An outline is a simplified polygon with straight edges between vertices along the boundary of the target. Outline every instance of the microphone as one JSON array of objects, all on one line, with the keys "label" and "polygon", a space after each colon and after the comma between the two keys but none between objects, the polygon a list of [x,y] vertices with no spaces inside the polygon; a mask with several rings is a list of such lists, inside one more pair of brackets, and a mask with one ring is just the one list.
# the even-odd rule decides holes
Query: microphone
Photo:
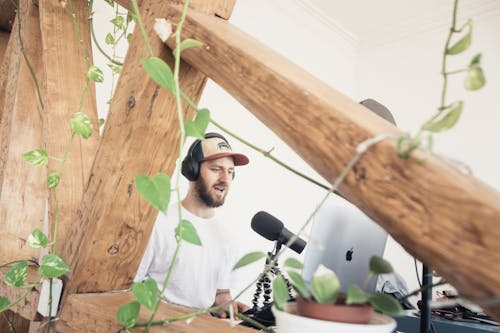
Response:
[{"label": "microphone", "polygon": [[[254,215],[251,222],[251,226],[254,231],[265,238],[272,241],[277,241],[281,243],[286,245],[291,238],[295,236],[294,234],[284,227],[284,224],[279,220],[273,216],[266,212],[260,211]],[[298,238],[288,247],[296,252],[300,254],[303,250],[306,244],[305,240]]]}]

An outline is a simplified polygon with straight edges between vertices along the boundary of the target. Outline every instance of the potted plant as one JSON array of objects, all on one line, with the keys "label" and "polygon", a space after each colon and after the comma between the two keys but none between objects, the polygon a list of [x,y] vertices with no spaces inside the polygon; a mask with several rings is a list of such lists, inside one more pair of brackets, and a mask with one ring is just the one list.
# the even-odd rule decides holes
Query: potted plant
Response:
[{"label": "potted plant", "polygon": [[[342,293],[340,283],[335,273],[321,264],[308,285],[300,273],[303,264],[294,259],[287,259],[284,264],[289,278],[287,281],[283,276],[278,276],[273,282],[274,307],[273,312],[276,318],[277,332],[285,332],[289,333],[313,330],[317,332],[334,329],[343,332],[392,332],[396,325],[395,321],[389,316],[396,316],[401,313],[402,308],[398,301],[389,295],[376,292],[366,292],[359,286],[353,284],[349,286],[346,293]],[[392,266],[381,257],[373,256],[370,261],[370,273],[365,283],[379,274],[387,274],[393,272]],[[295,291],[296,302],[290,302],[290,291],[291,287]]]}]

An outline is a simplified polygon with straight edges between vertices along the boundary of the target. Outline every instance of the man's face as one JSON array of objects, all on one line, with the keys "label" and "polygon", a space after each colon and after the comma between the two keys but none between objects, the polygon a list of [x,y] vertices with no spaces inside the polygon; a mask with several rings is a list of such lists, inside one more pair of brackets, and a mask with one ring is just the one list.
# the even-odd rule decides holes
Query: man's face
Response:
[{"label": "man's face", "polygon": [[208,207],[212,207],[214,208],[223,205],[231,183],[234,171],[234,163],[232,157],[225,157],[219,159],[202,162],[200,166],[200,174],[195,183],[195,188],[199,197]]}]

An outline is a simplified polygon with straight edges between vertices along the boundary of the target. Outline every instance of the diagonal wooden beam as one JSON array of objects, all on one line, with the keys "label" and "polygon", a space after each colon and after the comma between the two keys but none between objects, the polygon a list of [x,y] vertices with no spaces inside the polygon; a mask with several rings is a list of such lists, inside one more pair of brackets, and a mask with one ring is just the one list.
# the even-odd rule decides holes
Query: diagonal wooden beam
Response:
[{"label": "diagonal wooden beam", "polygon": [[[233,10],[236,0],[196,0],[191,0],[189,4],[190,10],[193,10],[225,19],[229,19]],[[133,11],[132,3],[128,0],[118,0],[115,2],[130,11]],[[166,2],[173,3],[182,3],[182,1],[170,0],[166,0]],[[136,0],[139,6],[142,4],[143,0]]]},{"label": "diagonal wooden beam", "polygon": [[[9,44],[10,48],[4,57],[8,64],[8,71],[0,71],[3,75],[7,76],[3,86],[5,90],[0,90],[0,106],[2,106],[0,129],[0,222],[3,236],[0,245],[0,262],[6,262],[38,256],[39,250],[31,249],[26,242],[27,237],[37,228],[43,229],[43,224],[47,198],[46,173],[45,168],[32,166],[22,159],[23,153],[43,146],[42,112],[37,95],[34,81],[26,62],[20,52],[17,24],[13,29]],[[36,75],[40,80],[42,73],[42,67],[40,55],[42,49],[38,16],[38,8],[30,1],[21,1],[21,33],[27,56]]]},{"label": "diagonal wooden beam", "polygon": [[[70,293],[94,292],[128,288],[135,274],[150,234],[157,212],[139,196],[135,188],[135,177],[140,174],[152,176],[158,172],[173,173],[179,149],[179,124],[174,96],[166,90],[162,89],[151,80],[140,64],[140,60],[149,56],[138,27],[136,27],[114,97],[94,164],[90,181],[80,207],[80,213],[67,237],[71,242],[66,242],[62,254],[73,269],[66,291]],[[154,54],[164,59],[173,67],[173,59],[170,52],[153,33],[153,27],[157,13],[164,12],[169,2],[162,0],[143,0],[141,7],[141,12]],[[182,89],[197,102],[205,85],[205,76],[186,64],[182,64],[180,76]],[[192,118],[195,112],[183,104],[183,113],[185,118]],[[215,5],[219,1],[209,1]]]},{"label": "diagonal wooden beam", "polygon": [[[88,328],[91,322],[93,332],[117,332],[120,326],[116,319],[116,313],[119,307],[135,300],[135,297],[129,292],[117,292],[115,293],[109,293],[77,294],[70,295],[56,322],[56,331],[68,333],[75,332],[82,332],[84,328]],[[193,333],[251,333],[256,331],[252,328],[240,326],[233,327],[226,321],[214,318],[207,315],[201,315],[193,320],[189,325],[183,320],[168,324],[168,328],[160,326],[153,326],[150,331],[152,333],[166,331],[176,333],[188,332]],[[159,320],[173,317],[192,312],[185,308],[167,304],[161,303],[156,316],[154,320]],[[142,306],[138,322],[145,322],[149,319],[150,313]],[[143,328],[138,328],[130,332],[142,332]]]},{"label": "diagonal wooden beam", "polygon": [[[85,94],[85,88],[87,69],[84,49],[80,43],[78,36],[74,27],[69,5],[64,7],[59,0],[47,0],[39,2],[40,12],[40,24],[42,36],[43,50],[42,56],[45,76],[44,89],[45,108],[44,119],[45,143],[50,156],[62,159],[71,136],[69,121],[78,110],[83,96],[85,97],[81,111],[90,118],[94,130],[90,138],[84,140],[79,136],[75,136],[71,149],[63,169],[60,182],[56,190],[59,203],[57,251],[58,254],[64,242],[73,242],[67,235],[69,229],[76,219],[78,207],[87,184],[99,139],[94,84],[91,80]],[[75,17],[81,33],[81,37],[88,50],[88,55],[91,60],[90,35],[88,16],[88,3],[84,0],[72,0]],[[52,194],[49,198],[50,206],[49,215],[50,229],[53,230],[56,209]],[[54,159],[49,159],[48,172],[53,172],[57,170],[60,162]]]},{"label": "diagonal wooden beam", "polygon": [[[471,176],[464,175],[437,158],[416,152],[411,159],[405,160],[398,157],[395,150],[395,140],[382,142],[369,149],[350,173],[340,189],[341,193],[375,220],[412,254],[436,270],[460,291],[463,296],[483,299],[500,295],[500,208],[500,193]],[[396,128],[367,111],[364,107],[323,83],[282,56],[274,52],[227,22],[201,13],[192,12],[187,16],[182,38],[194,38],[204,43],[205,47],[189,49],[182,53],[183,59],[207,75],[225,89],[286,142],[306,161],[326,179],[335,179],[355,153],[356,146],[364,140],[385,133],[401,135]],[[172,7],[162,14],[173,23],[180,18],[180,7]],[[500,304],[486,308],[491,314],[500,320]],[[171,37],[166,43],[172,48],[174,41]]]}]

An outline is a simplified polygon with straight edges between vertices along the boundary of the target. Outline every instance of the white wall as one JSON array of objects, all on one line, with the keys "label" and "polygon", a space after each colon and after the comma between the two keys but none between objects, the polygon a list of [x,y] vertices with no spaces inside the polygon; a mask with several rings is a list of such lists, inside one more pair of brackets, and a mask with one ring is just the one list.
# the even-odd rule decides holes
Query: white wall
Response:
[{"label": "white wall", "polygon": [[[448,20],[436,26],[435,21],[430,28],[425,25],[418,27],[417,31],[392,40],[385,38],[385,42],[377,44],[372,40],[369,47],[361,48],[357,63],[356,84],[356,97],[361,98],[371,96],[386,105],[392,112],[401,130],[414,133],[436,110],[439,105],[443,82],[440,73],[442,55],[450,24]],[[469,50],[448,60],[449,70],[466,67],[472,57],[481,51],[483,55],[483,67],[487,80],[487,85],[481,90],[474,92],[466,91],[463,87],[463,74],[449,77],[448,103],[458,99],[463,99],[465,104],[461,119],[454,129],[435,136],[435,152],[460,161],[469,166],[475,176],[495,188],[500,190],[500,159],[497,154],[496,146],[500,141],[500,114],[497,100],[500,87],[500,47],[497,34],[500,30],[500,9],[472,17],[474,24],[472,44]],[[404,276],[412,289],[418,287],[412,259],[391,239],[386,249],[386,256]],[[457,25],[461,26],[463,20]]]},{"label": "white wall", "polygon": [[[375,98],[390,108],[402,130],[413,131],[434,111],[440,92],[440,55],[446,35],[445,27],[412,35],[410,39],[394,40],[379,47],[359,48],[360,40],[301,1],[273,0],[238,0],[230,22],[290,59],[319,78],[347,95],[359,100],[369,97]],[[253,232],[250,228],[251,217],[258,211],[265,210],[282,220],[290,230],[297,230],[308,217],[323,195],[325,191],[301,179],[229,137],[234,150],[242,151],[250,157],[251,165],[237,168],[237,174],[226,204],[219,210],[219,216],[226,221],[228,233],[233,237],[241,253],[258,250],[270,252],[273,244]],[[457,128],[436,138],[436,151],[444,151],[448,155],[464,161],[472,167],[476,175],[496,188],[500,188],[500,176],[494,171],[499,169],[500,160],[496,156],[495,144],[499,142],[497,127],[500,120],[493,94],[500,86],[499,45],[492,35],[500,30],[497,12],[476,18],[473,49],[484,51],[483,59],[488,85],[483,91],[472,93],[458,92],[460,96],[466,96],[465,112]],[[229,95],[212,82],[208,82],[199,106],[209,108],[213,118],[224,126],[263,149],[274,149],[273,154],[295,168],[319,180],[319,176],[288,147]],[[409,283],[411,289],[416,286],[413,263],[392,240],[387,248],[386,255]],[[262,262],[240,270],[237,291],[256,277],[263,267]],[[103,116],[109,89],[105,84],[99,87],[107,92],[98,96],[100,111]],[[102,0],[96,3],[96,16],[102,16],[108,7]],[[250,303],[254,289],[253,285],[242,297],[243,302]],[[107,28],[99,28],[102,41]],[[96,63],[104,63],[95,51]],[[185,181],[182,186],[184,192],[187,186]],[[293,255],[289,250],[285,257]],[[453,86],[453,93],[459,90]]]}]

